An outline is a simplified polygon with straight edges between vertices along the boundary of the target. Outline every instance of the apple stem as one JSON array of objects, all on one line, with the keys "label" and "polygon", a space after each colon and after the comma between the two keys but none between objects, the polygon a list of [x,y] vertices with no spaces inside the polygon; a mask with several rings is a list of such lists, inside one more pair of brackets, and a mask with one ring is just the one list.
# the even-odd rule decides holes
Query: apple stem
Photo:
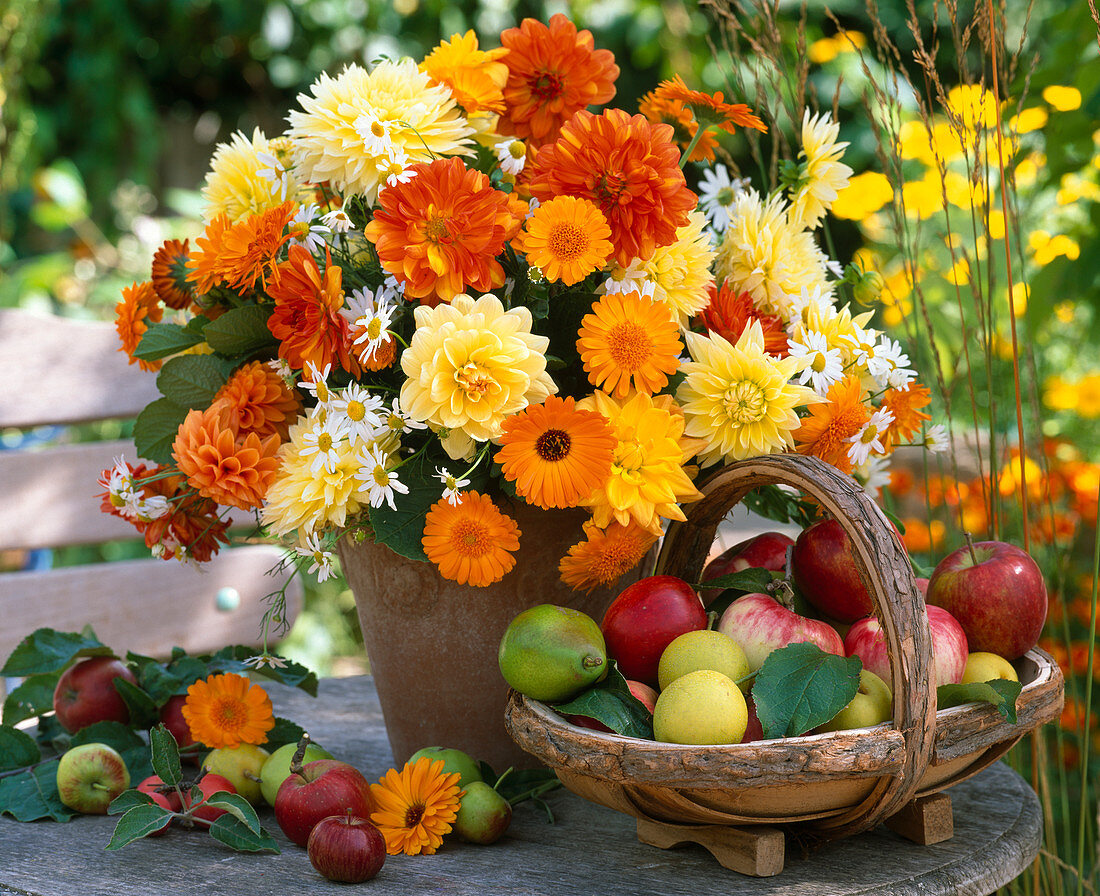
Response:
[{"label": "apple stem", "polygon": [[975,566],[979,565],[979,561],[976,554],[972,537],[968,531],[964,531],[964,536],[972,561]]},{"label": "apple stem", "polygon": [[509,766],[497,779],[493,785],[493,789],[498,791],[501,784],[508,776],[514,770],[514,766]]},{"label": "apple stem", "polygon": [[243,772],[243,776],[247,779],[256,783],[262,783],[262,778],[255,775],[250,771],[246,770]]},{"label": "apple stem", "polygon": [[303,770],[303,766],[302,761],[304,757],[306,749],[310,742],[309,734],[304,732],[299,741],[290,765],[290,772],[295,775],[302,776]]}]

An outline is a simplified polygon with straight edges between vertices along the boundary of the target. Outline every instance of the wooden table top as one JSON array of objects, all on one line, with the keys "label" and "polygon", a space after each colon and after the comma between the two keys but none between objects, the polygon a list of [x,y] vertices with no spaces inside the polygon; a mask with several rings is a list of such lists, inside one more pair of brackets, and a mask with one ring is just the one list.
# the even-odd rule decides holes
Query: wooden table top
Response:
[{"label": "wooden table top", "polygon": [[[779,896],[853,896],[872,893],[917,896],[988,894],[1022,873],[1037,853],[1041,838],[1041,815],[1037,797],[1019,776],[1000,762],[969,781],[952,788],[955,836],[930,848],[914,845],[882,827],[805,857],[789,844],[785,871],[773,878],[748,878],[724,869],[700,846],[665,851],[638,843],[633,819],[559,789],[547,796],[557,819],[554,825],[531,803],[519,804],[506,837],[489,847],[447,841],[435,856],[390,856],[376,879],[364,885],[380,893],[533,896],[636,896],[641,893],[674,896]],[[282,847],[282,855],[235,853],[202,833],[173,828],[163,838],[139,841],[116,852],[105,852],[116,819],[84,816],[64,825],[48,821],[26,824],[0,817],[0,893],[24,896],[154,896],[161,893],[236,896],[335,893],[347,886],[324,881],[312,868],[304,851],[283,838],[269,809],[260,818]],[[280,686],[268,687],[278,714],[302,724],[319,743],[375,780],[393,764],[376,695],[370,677],[323,680],[318,699]]]}]

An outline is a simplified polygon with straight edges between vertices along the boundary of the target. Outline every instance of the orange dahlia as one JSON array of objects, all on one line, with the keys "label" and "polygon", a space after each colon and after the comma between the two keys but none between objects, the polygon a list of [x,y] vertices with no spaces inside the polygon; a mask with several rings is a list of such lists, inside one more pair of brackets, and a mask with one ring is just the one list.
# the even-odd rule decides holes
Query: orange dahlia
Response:
[{"label": "orange dahlia", "polygon": [[268,328],[279,342],[278,355],[296,369],[305,369],[310,362],[320,371],[335,362],[348,372],[358,376],[359,367],[351,342],[348,321],[339,313],[344,304],[341,267],[332,264],[326,252],[326,267],[323,276],[312,255],[303,246],[290,246],[288,260],[279,265],[278,280],[268,287],[268,293],[275,302],[275,307],[268,321]]},{"label": "orange dahlia", "polygon": [[522,224],[527,205],[494,188],[486,175],[466,167],[460,158],[451,158],[413,165],[414,177],[382,192],[372,221],[365,228],[366,237],[374,243],[383,268],[405,285],[405,295],[433,305],[439,300],[448,302],[468,288],[483,293],[502,286],[506,277],[497,257]]},{"label": "orange dahlia", "polygon": [[150,324],[161,321],[163,311],[152,283],[148,281],[140,284],[136,283],[122,290],[122,300],[115,305],[116,329],[122,344],[119,350],[128,354],[129,364],[138,363],[141,369],[147,371],[157,371],[161,366],[161,361],[146,361],[135,358],[134,353]]},{"label": "orange dahlia", "polygon": [[717,126],[730,133],[734,133],[735,125],[767,132],[767,128],[747,105],[726,103],[722,92],[710,94],[688,88],[680,75],[676,75],[670,80],[662,81],[654,92],[657,99],[678,101],[691,108],[699,124],[704,127]]},{"label": "orange dahlia", "polygon": [[199,494],[221,504],[248,510],[259,508],[275,476],[278,465],[276,453],[281,443],[277,434],[262,440],[256,433],[240,434],[233,423],[233,413],[228,405],[218,402],[204,411],[190,410],[180,427],[173,445],[173,454],[179,469]]},{"label": "orange dahlia", "polygon": [[508,53],[502,58],[508,69],[508,78],[504,90],[505,111],[498,124],[499,133],[516,136],[538,146],[557,139],[562,126],[578,111],[591,105],[606,103],[615,96],[614,82],[620,72],[609,50],[595,50],[593,37],[588,30],[577,31],[576,26],[563,14],[554,14],[547,25],[527,17],[519,28],[506,29],[501,35],[501,43]]},{"label": "orange dahlia", "polygon": [[883,398],[881,408],[891,412],[894,419],[887,433],[887,445],[892,447],[901,442],[909,442],[921,428],[924,421],[930,420],[932,416],[920,410],[932,402],[930,388],[913,383],[906,389],[888,389]]},{"label": "orange dahlia", "polygon": [[506,47],[486,51],[479,49],[477,36],[473,30],[468,30],[464,35],[454,34],[449,41],[444,41],[425,58],[420,67],[432,80],[449,88],[455,100],[468,114],[485,111],[499,113],[504,112],[503,89],[508,77],[508,66],[499,60],[509,52]]},{"label": "orange dahlia", "polygon": [[564,195],[588,198],[601,208],[609,224],[617,262],[626,268],[633,259],[649,260],[656,248],[675,242],[677,229],[689,223],[689,213],[695,209],[697,198],[688,187],[679,166],[679,154],[670,125],[652,123],[642,115],[631,116],[621,109],[610,109],[598,116],[581,110],[563,128],[557,141],[542,147],[535,158],[529,187],[531,194],[541,202]]},{"label": "orange dahlia", "polygon": [[261,744],[267,742],[267,734],[275,725],[271,700],[263,688],[250,682],[248,678],[233,673],[211,675],[190,685],[181,713],[195,739],[210,748],[236,747],[242,744]]},{"label": "orange dahlia", "polygon": [[614,520],[606,529],[599,528],[592,520],[584,524],[586,539],[570,548],[566,557],[562,558],[559,564],[561,579],[575,590],[590,591],[596,587],[614,585],[620,577],[638,564],[659,537],[631,519],[626,526]]},{"label": "orange dahlia", "polygon": [[459,787],[460,773],[444,771],[444,760],[424,756],[412,763],[406,763],[400,772],[392,768],[384,774],[378,783],[370,786],[371,794],[377,807],[370,819],[384,836],[387,854],[433,855],[452,828],[464,793]]},{"label": "orange dahlia", "polygon": [[576,345],[585,369],[592,384],[617,398],[624,398],[632,388],[652,395],[667,386],[669,376],[677,371],[683,346],[679,336],[679,329],[666,303],[632,292],[606,294],[592,308],[592,312],[583,318]]},{"label": "orange dahlia", "polygon": [[758,310],[750,293],[736,291],[724,282],[719,290],[712,283],[708,288],[710,299],[707,307],[700,312],[700,319],[708,333],[717,333],[732,344],[736,344],[744,331],[753,321],[759,321],[764,337],[764,349],[768,354],[782,358],[788,356],[788,338],[782,320],[779,316],[764,314]]},{"label": "orange dahlia", "polygon": [[618,442],[606,419],[596,412],[577,409],[573,397],[550,396],[541,404],[531,406],[504,421],[497,460],[507,481],[515,482],[517,492],[531,503],[545,509],[573,507],[595,489],[603,486],[611,470],[612,451]]},{"label": "orange dahlia", "polygon": [[611,233],[603,214],[590,200],[563,195],[537,207],[531,217],[524,232],[520,233],[513,245],[527,256],[528,264],[540,269],[548,281],[574,285],[590,273],[602,267],[614,249],[608,239]]},{"label": "orange dahlia", "polygon": [[267,288],[269,277],[276,281],[278,274],[278,254],[290,236],[286,229],[295,212],[296,204],[289,201],[232,223],[224,214],[216,217],[208,225],[204,236],[197,239],[199,250],[191,254],[188,264],[189,272],[188,280],[195,283],[196,293],[204,293],[222,282],[241,293],[254,287],[259,280]]},{"label": "orange dahlia", "polygon": [[192,286],[188,281],[189,240],[180,241],[172,239],[165,241],[154,254],[152,262],[151,275],[153,287],[158,297],[166,306],[177,310],[185,308],[191,303],[193,296]]},{"label": "orange dahlia", "polygon": [[446,498],[441,498],[428,510],[422,541],[423,548],[428,557],[438,568],[443,577],[462,584],[483,587],[501,580],[515,565],[515,558],[511,552],[518,551],[520,531],[515,521],[501,512],[487,496],[471,491],[460,493],[457,505],[451,505]]},{"label": "orange dahlia", "polygon": [[800,426],[794,433],[798,453],[815,456],[837,467],[843,473],[852,473],[852,462],[849,456],[850,438],[860,432],[871,415],[862,400],[863,389],[858,376],[849,375],[832,384],[827,393],[825,402],[809,406],[810,416],[802,418]]},{"label": "orange dahlia", "polygon": [[284,380],[267,365],[259,361],[254,361],[239,368],[222,387],[215,396],[214,403],[220,402],[230,408],[233,423],[241,434],[254,433],[262,439],[277,433],[281,442],[287,439],[289,427],[295,422],[302,408],[302,404],[296,392],[288,388]]},{"label": "orange dahlia", "polygon": [[[699,126],[690,108],[681,101],[659,96],[652,91],[643,96],[639,104],[639,111],[652,122],[667,124],[673,128],[676,142],[685,151],[696,136]],[[717,139],[709,131],[705,131],[696,144],[689,158],[690,161],[714,161]]]}]

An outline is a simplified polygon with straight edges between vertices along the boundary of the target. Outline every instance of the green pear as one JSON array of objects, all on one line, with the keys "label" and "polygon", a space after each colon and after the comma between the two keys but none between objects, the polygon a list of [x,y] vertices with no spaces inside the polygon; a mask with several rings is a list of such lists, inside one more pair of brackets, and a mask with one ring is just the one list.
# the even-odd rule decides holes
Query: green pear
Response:
[{"label": "green pear", "polygon": [[536,700],[553,703],[567,701],[605,676],[608,668],[606,648],[601,630],[592,618],[574,609],[542,603],[520,613],[510,623],[500,643],[498,657],[501,672],[508,684],[517,691]]},{"label": "green pear", "polygon": [[495,842],[503,835],[509,826],[512,816],[512,808],[508,801],[484,781],[473,781],[467,788],[452,828],[462,840],[482,845],[487,845]]},{"label": "green pear", "polygon": [[[287,743],[274,750],[264,763],[260,775],[261,779],[260,788],[263,800],[273,807],[278,790],[282,783],[290,774],[291,761],[298,746],[296,743]],[[306,746],[302,765],[318,759],[333,759],[333,755],[317,744],[310,743]]]},{"label": "green pear", "polygon": [[460,774],[459,783],[460,788],[465,789],[473,782],[482,782],[483,778],[478,763],[466,753],[457,749],[434,746],[420,749],[409,758],[408,763],[414,763],[419,759],[426,756],[433,761],[442,759],[444,762],[443,771],[447,773],[456,773]]}]

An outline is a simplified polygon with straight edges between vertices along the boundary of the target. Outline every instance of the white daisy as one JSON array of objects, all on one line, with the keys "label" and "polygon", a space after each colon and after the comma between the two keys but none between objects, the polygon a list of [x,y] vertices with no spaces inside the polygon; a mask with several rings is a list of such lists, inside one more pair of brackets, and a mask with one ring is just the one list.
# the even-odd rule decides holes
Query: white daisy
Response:
[{"label": "white daisy", "polygon": [[273,654],[267,653],[263,653],[248,658],[242,661],[245,666],[259,670],[266,666],[273,668],[284,668],[288,665],[286,660]]},{"label": "white daisy", "polygon": [[267,362],[267,366],[275,372],[284,382],[289,388],[293,388],[296,384],[296,377],[288,361],[282,358],[277,358]]},{"label": "white daisy", "polygon": [[359,289],[353,291],[347,299],[346,307],[340,311],[358,333],[352,345],[362,346],[358,357],[361,363],[366,364],[380,348],[390,342],[392,337],[389,331],[396,308],[387,297],[387,288],[383,285],[373,292]]},{"label": "white daisy", "polygon": [[317,205],[312,204],[301,207],[289,223],[288,227],[291,235],[290,244],[303,246],[311,252],[318,252],[325,243],[324,236],[332,234],[331,228],[322,223],[316,223],[319,212]]},{"label": "white daisy", "polygon": [[945,426],[941,424],[935,424],[927,428],[924,434],[922,445],[930,452],[935,453],[941,453],[947,451],[949,446],[949,437]]},{"label": "white daisy", "polygon": [[799,375],[798,382],[802,385],[809,383],[814,392],[823,396],[827,393],[830,386],[844,377],[842,353],[839,348],[830,348],[826,336],[816,331],[806,330],[801,335],[799,340],[788,339],[788,350],[791,357],[806,358],[806,364]]},{"label": "white daisy", "polygon": [[379,507],[386,502],[392,510],[396,510],[394,493],[408,494],[408,487],[400,482],[396,470],[387,470],[388,457],[376,446],[370,449],[360,449],[357,459],[361,468],[354,478],[367,488],[369,504],[373,507]]},{"label": "white daisy", "polygon": [[497,143],[494,147],[494,151],[503,173],[514,178],[523,171],[526,158],[526,146],[521,140],[509,139]]},{"label": "white daisy", "polygon": [[871,329],[865,329],[857,328],[855,334],[845,334],[840,338],[851,347],[852,358],[857,365],[865,368],[868,374],[877,382],[883,383],[890,369],[890,359],[884,355],[878,355],[878,331]]},{"label": "white daisy", "polygon": [[856,468],[866,463],[871,453],[884,454],[885,450],[882,439],[889,427],[894,422],[894,416],[889,410],[880,408],[874,412],[858,433],[847,439],[851,445],[848,451],[847,457]]},{"label": "white daisy", "polygon": [[334,420],[339,422],[352,442],[372,442],[385,428],[382,419],[382,413],[385,406],[382,398],[371,394],[365,387],[353,382],[341,392],[337,393],[328,406],[328,410]]},{"label": "white daisy", "polygon": [[375,156],[385,155],[395,148],[392,135],[397,126],[396,122],[382,119],[371,110],[359,116],[352,125],[362,141],[368,155]]},{"label": "white daisy", "polygon": [[323,582],[335,574],[332,565],[335,556],[320,544],[320,538],[317,533],[311,533],[303,538],[303,544],[295,548],[296,555],[312,560],[311,564],[308,568],[307,572],[316,574],[318,582]]},{"label": "white daisy", "polygon": [[625,293],[636,292],[645,297],[652,297],[655,291],[656,283],[648,277],[644,262],[639,259],[633,259],[626,268],[615,266],[609,276],[599,288],[598,292],[605,294]]},{"label": "white daisy", "polygon": [[855,474],[862,483],[865,490],[873,497],[877,498],[882,489],[890,483],[890,457],[882,454],[877,454],[869,457],[865,463],[855,470]]},{"label": "white daisy", "polygon": [[353,223],[351,219],[343,208],[336,208],[324,214],[320,220],[335,233],[340,234],[346,233],[353,227]]},{"label": "white daisy", "polygon": [[399,398],[394,398],[392,402],[392,408],[385,416],[384,423],[392,433],[402,433],[426,429],[427,425],[420,421],[413,419],[401,410]]},{"label": "white daisy", "polygon": [[706,214],[716,232],[722,233],[728,228],[730,221],[730,208],[736,197],[747,188],[750,181],[746,178],[731,178],[725,165],[719,163],[705,171],[699,183],[699,202],[701,210]]},{"label": "white daisy", "polygon": [[326,417],[316,420],[311,427],[302,434],[302,447],[299,454],[303,457],[314,455],[309,469],[315,473],[323,469],[333,475],[340,460],[339,444],[348,436],[342,419]]},{"label": "white daisy", "polygon": [[883,335],[875,351],[876,358],[881,359],[890,365],[880,385],[903,390],[908,388],[909,384],[916,380],[918,374],[909,366],[910,362],[899,343]]},{"label": "white daisy", "polygon": [[315,397],[319,404],[324,405],[331,401],[332,394],[327,384],[327,378],[331,369],[331,364],[326,364],[323,370],[319,370],[312,361],[308,361],[304,372],[305,378],[296,385]]},{"label": "white daisy", "polygon": [[448,501],[452,506],[456,506],[459,502],[459,494],[461,490],[470,484],[470,479],[461,479],[450,474],[446,467],[436,469],[436,477],[443,483],[444,487],[442,498]]},{"label": "white daisy", "polygon": [[[788,328],[797,327],[806,317],[806,309],[812,309],[819,312],[833,309],[832,302],[832,293],[828,285],[818,283],[811,288],[803,286],[798,293],[789,295],[787,299]],[[819,318],[823,316],[819,314]]]},{"label": "white daisy", "polygon": [[123,454],[113,459],[113,466],[102,473],[97,481],[108,493],[112,505],[120,509],[134,497],[136,489],[131,469]]},{"label": "white daisy", "polygon": [[380,185],[379,192],[388,187],[393,187],[399,184],[408,182],[416,175],[416,171],[412,166],[412,159],[403,151],[395,147],[385,155],[383,169],[386,174],[385,186]]}]

